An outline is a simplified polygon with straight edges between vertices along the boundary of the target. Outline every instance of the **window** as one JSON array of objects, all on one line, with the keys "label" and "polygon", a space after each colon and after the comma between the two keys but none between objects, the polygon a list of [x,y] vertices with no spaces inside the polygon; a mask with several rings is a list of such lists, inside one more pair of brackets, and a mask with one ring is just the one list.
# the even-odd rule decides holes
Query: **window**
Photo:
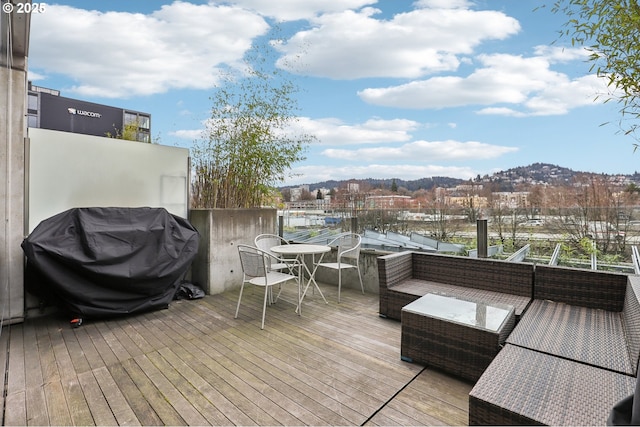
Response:
[{"label": "window", "polygon": [[146,130],[150,129],[150,117],[148,116],[141,115],[139,116],[138,125],[139,127]]},{"label": "window", "polygon": [[31,128],[38,128],[38,116],[36,115],[29,114],[27,117],[27,126]]},{"label": "window", "polygon": [[138,118],[137,114],[125,112],[124,115],[124,124],[126,125],[130,124],[135,123],[137,122]]},{"label": "window", "polygon": [[36,94],[30,94],[32,93],[28,94],[28,110],[37,111],[38,109],[38,95]]},{"label": "window", "polygon": [[150,141],[150,136],[148,133],[138,132],[137,135],[137,141],[142,142],[149,143]]}]

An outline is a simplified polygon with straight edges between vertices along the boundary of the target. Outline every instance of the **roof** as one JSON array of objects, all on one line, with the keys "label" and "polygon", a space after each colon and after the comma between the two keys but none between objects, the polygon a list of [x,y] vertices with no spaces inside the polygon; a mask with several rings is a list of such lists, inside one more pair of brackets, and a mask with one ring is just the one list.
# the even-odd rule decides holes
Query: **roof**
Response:
[{"label": "roof", "polygon": [[[7,67],[18,70],[27,71],[27,62],[29,42],[30,22],[30,13],[17,13],[19,4],[30,4],[29,0],[13,0],[13,2],[5,4],[12,4],[14,12],[10,13],[4,12],[0,13],[0,66]],[[11,50],[11,58],[4,53]],[[3,7],[6,2],[3,1]]]}]

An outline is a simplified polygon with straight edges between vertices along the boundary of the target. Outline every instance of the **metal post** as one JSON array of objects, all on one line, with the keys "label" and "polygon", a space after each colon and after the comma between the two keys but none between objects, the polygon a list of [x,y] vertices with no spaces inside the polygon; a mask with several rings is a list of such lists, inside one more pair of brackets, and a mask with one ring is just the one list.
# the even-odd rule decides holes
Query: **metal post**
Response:
[{"label": "metal post", "polygon": [[283,215],[279,215],[278,218],[278,235],[283,238],[284,219],[284,217]]},{"label": "metal post", "polygon": [[477,252],[478,250],[477,257],[480,258],[487,258],[488,250],[488,238],[487,219],[478,219],[477,222]]},{"label": "metal post", "polygon": [[358,228],[358,218],[356,217],[351,217],[351,232],[357,234]]}]

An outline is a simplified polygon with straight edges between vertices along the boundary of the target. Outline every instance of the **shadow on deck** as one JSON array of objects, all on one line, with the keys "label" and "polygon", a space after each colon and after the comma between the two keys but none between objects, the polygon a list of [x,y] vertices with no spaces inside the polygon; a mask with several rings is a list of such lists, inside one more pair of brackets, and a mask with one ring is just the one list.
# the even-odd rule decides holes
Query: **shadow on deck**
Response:
[{"label": "shadow on deck", "polygon": [[233,319],[238,290],[193,301],[174,301],[167,310],[103,321],[87,321],[79,328],[71,329],[67,319],[51,316],[29,319],[22,324],[5,326],[0,336],[0,365],[4,371],[3,425],[404,425],[462,425],[468,423],[468,395],[472,384],[419,365],[400,361],[400,322],[378,317],[378,295],[343,288],[341,304],[337,304],[337,288],[320,284],[330,304],[324,304],[319,295],[307,295],[300,318],[294,312],[294,305],[284,300],[267,308],[265,330],[260,330],[262,290],[252,286],[245,290],[239,318]]}]

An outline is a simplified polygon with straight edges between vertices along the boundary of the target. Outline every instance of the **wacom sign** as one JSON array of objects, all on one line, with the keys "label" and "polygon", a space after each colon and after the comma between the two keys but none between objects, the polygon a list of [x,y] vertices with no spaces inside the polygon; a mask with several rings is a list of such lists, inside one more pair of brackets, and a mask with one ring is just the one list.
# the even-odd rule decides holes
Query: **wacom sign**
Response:
[{"label": "wacom sign", "polygon": [[95,118],[101,118],[102,114],[96,112],[92,112],[78,109],[74,108],[68,108],[68,112],[71,114],[76,115],[80,115]]}]

